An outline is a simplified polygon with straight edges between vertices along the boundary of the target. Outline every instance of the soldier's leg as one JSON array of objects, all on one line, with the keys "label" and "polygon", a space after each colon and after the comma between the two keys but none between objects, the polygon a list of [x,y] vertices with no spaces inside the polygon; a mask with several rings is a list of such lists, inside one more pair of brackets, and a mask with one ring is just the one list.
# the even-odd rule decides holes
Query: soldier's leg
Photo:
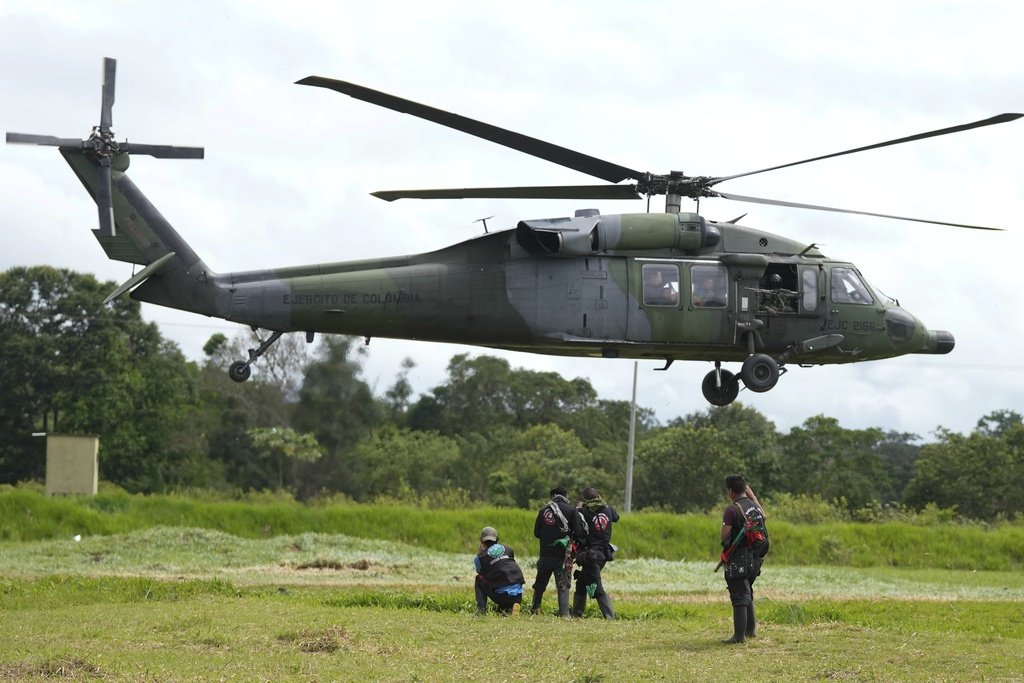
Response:
[{"label": "soldier's leg", "polygon": [[486,614],[487,598],[482,581],[478,577],[475,583],[475,595],[477,611],[476,614],[481,615]]},{"label": "soldier's leg", "polygon": [[560,558],[539,557],[537,567],[537,576],[533,588],[533,598],[530,613],[536,613],[539,611],[543,595],[555,569],[555,565],[560,563]]},{"label": "soldier's leg", "polygon": [[721,642],[728,644],[741,643],[745,642],[748,615],[747,610],[748,606],[752,605],[752,596],[750,582],[745,578],[739,579],[727,579],[726,582],[729,590],[733,611],[734,633],[732,637]]}]

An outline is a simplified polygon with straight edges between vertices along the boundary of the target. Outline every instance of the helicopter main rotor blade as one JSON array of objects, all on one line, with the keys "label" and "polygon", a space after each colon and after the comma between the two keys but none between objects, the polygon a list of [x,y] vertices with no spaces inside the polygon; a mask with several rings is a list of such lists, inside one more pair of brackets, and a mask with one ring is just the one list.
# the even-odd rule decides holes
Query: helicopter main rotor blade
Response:
[{"label": "helicopter main rotor blade", "polygon": [[926,219],[900,216],[846,209],[774,200],[715,191],[714,196],[732,200],[761,204],[822,211],[860,215],[939,225],[981,230],[1002,231],[1003,228],[980,226],[938,221]]},{"label": "helicopter main rotor blade", "polygon": [[112,109],[115,99],[116,60],[111,58],[104,58],[104,77],[102,89],[100,132],[109,135],[112,123]]},{"label": "helicopter main rotor blade", "polygon": [[314,76],[298,80],[296,84],[327,88],[373,104],[399,112],[409,114],[525,153],[616,184],[628,178],[641,180],[644,173],[512,131],[345,81]]},{"label": "helicopter main rotor blade", "polygon": [[204,148],[200,147],[185,147],[166,145],[157,145],[133,143],[123,143],[119,146],[120,152],[127,152],[130,154],[140,154],[152,156],[158,158],[179,158],[204,159]]},{"label": "helicopter main rotor blade", "polygon": [[879,148],[964,131],[987,126],[1005,123],[1024,117],[1024,114],[1016,113],[1005,113],[990,118],[966,124],[945,128],[875,144],[817,157],[749,172],[729,176],[712,178],[708,182],[708,187],[729,180],[808,163]]},{"label": "helicopter main rotor blade", "polygon": [[370,194],[388,202],[406,198],[425,199],[459,199],[476,198],[499,199],[591,199],[608,200],[641,199],[634,185],[596,185],[592,186],[550,186],[435,189],[415,190],[378,191]]},{"label": "helicopter main rotor blade", "polygon": [[38,135],[6,132],[6,142],[10,144],[32,144],[48,146],[67,147],[81,148],[83,145],[83,141],[79,139],[58,138],[53,136]]}]

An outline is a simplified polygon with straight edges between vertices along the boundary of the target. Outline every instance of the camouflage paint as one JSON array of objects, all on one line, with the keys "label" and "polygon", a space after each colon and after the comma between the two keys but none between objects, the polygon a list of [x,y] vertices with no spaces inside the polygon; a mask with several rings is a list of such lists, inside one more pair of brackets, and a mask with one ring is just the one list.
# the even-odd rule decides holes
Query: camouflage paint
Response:
[{"label": "camouflage paint", "polygon": [[[876,293],[870,306],[830,301],[830,270],[837,265],[856,270],[851,264],[829,260],[814,248],[774,234],[732,224],[710,222],[695,214],[628,214],[599,216],[594,210],[578,212],[576,217],[522,222],[514,229],[493,233],[430,253],[365,260],[221,274],[213,273],[125,174],[128,155],[120,155],[113,168],[113,200],[117,236],[96,236],[109,258],[144,265],[175,254],[130,293],[134,299],[276,331],[314,332],[449,342],[560,355],[686,360],[743,361],[750,353],[746,331],[756,329],[754,351],[802,363],[842,363],[885,358],[914,352],[943,354],[953,347],[951,335],[931,332],[908,313]],[[661,263],[679,268],[681,301],[675,307],[645,307],[640,296],[642,263]],[[723,264],[729,275],[728,306],[703,310],[689,299],[693,266]],[[89,192],[96,196],[97,175],[93,162],[80,152],[62,148],[61,152]],[[764,281],[771,270],[792,278],[791,288],[771,292]],[[828,336],[829,346],[816,341],[809,350],[799,345]],[[785,301],[802,303],[782,312]]]}]

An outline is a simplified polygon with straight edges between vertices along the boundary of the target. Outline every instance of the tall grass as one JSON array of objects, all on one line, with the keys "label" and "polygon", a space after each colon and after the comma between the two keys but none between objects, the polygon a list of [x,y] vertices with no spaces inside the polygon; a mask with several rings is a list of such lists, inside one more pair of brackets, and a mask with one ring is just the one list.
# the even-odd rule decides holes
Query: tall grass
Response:
[{"label": "tall grass", "polygon": [[[385,539],[446,553],[473,553],[477,546],[479,529],[486,525],[497,527],[503,541],[525,556],[537,551],[533,528],[536,512],[501,508],[434,510],[408,506],[337,504],[310,506],[276,495],[248,501],[201,500],[181,496],[128,494],[122,491],[105,492],[95,496],[47,497],[40,492],[6,487],[0,490],[0,541],[25,541],[119,534],[161,526],[208,529],[245,539],[257,539],[308,533],[339,534],[366,539]],[[1007,524],[992,526],[940,524],[929,526],[899,522],[871,523],[836,522],[805,524],[769,520],[772,541],[771,562],[777,565],[925,568],[1011,571],[1024,567],[1024,528]],[[718,552],[717,540],[721,522],[717,515],[676,515],[664,513],[625,514],[615,528],[614,542],[620,546],[622,558],[651,558],[667,560],[714,561]]]}]

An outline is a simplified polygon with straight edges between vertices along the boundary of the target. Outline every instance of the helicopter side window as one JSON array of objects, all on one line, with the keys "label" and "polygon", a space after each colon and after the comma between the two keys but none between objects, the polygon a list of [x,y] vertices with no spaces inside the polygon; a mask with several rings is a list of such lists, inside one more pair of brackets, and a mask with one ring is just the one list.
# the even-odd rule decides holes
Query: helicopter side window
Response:
[{"label": "helicopter side window", "polygon": [[834,303],[868,305],[873,304],[873,298],[857,274],[852,268],[836,267],[831,270],[831,298]]},{"label": "helicopter side window", "polygon": [[724,308],[728,305],[727,272],[723,266],[701,266],[694,265],[691,270],[692,294],[692,306],[703,308]]},{"label": "helicopter side window", "polygon": [[817,272],[810,268],[804,268],[801,273],[802,287],[802,303],[803,309],[809,312],[813,312],[817,309],[818,301],[818,281]]},{"label": "helicopter side window", "polygon": [[645,306],[677,306],[679,301],[679,272],[676,266],[660,264],[644,264],[642,268],[643,282],[643,302]]}]

